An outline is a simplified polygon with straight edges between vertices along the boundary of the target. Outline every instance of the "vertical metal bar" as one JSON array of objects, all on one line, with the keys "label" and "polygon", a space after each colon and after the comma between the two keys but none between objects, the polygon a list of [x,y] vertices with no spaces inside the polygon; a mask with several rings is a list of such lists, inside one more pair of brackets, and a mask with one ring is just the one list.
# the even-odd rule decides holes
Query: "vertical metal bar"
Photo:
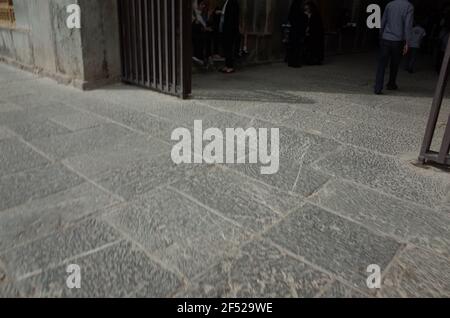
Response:
[{"label": "vertical metal bar", "polygon": [[192,50],[191,29],[192,1],[188,1],[178,0],[181,1],[180,19],[181,23],[180,27],[181,53],[181,90],[180,94],[183,99],[188,97],[191,92],[192,62]]},{"label": "vertical metal bar", "polygon": [[141,19],[140,15],[141,11],[141,0],[133,0],[136,2],[135,7],[135,29],[134,29],[136,41],[136,78],[137,84],[141,84],[141,65],[142,67],[141,56],[142,52],[141,45],[141,40],[142,36],[141,31]]},{"label": "vertical metal bar", "polygon": [[121,75],[123,79],[126,69],[123,62],[125,61],[124,50],[124,46],[123,44],[125,40],[124,37],[124,30],[125,30],[123,18],[123,11],[122,0],[118,0],[118,4],[117,2],[118,7],[119,25],[120,46],[121,64]]},{"label": "vertical metal bar", "polygon": [[162,53],[162,31],[163,33],[161,22],[161,0],[157,0],[157,18],[158,30],[157,34],[158,40],[158,66],[159,76],[158,88],[162,90],[163,90],[163,80]]},{"label": "vertical metal bar", "polygon": [[449,157],[450,147],[450,116],[449,116],[447,124],[442,143],[438,158],[438,163],[445,164],[446,164],[447,158]]},{"label": "vertical metal bar", "polygon": [[143,18],[144,10],[143,1],[146,1],[144,0],[138,0],[139,2],[138,15],[139,27],[138,25],[139,31],[139,50],[140,62],[139,60],[140,68],[140,83],[141,85],[145,85],[145,60],[144,56],[145,52],[145,48],[144,27],[144,23]]},{"label": "vertical metal bar", "polygon": [[137,45],[136,22],[136,5],[135,0],[131,0],[132,5],[131,14],[131,23],[130,32],[132,33],[133,61],[133,80],[137,82],[138,78],[138,71],[137,56],[138,52]]},{"label": "vertical metal bar", "polygon": [[146,82],[146,86],[151,87],[151,76],[150,55],[150,34],[149,25],[150,27],[149,18],[149,8],[148,4],[149,0],[144,0],[144,7],[145,13],[144,11],[145,29],[145,36],[146,42],[145,40],[146,46],[146,61],[147,65],[146,76],[147,81]]},{"label": "vertical metal bar", "polygon": [[450,59],[450,38],[449,40],[439,78],[428,122],[424,139],[422,146],[420,155],[419,160],[423,162],[426,160],[426,154],[430,151],[440,111],[444,95],[448,80]]},{"label": "vertical metal bar", "polygon": [[169,51],[169,31],[170,33],[168,18],[168,2],[171,0],[165,0],[164,3],[164,20],[165,46],[165,55],[165,61],[164,59],[165,67],[165,90],[166,92],[170,92],[169,81],[169,75],[170,73],[169,68],[170,64]]},{"label": "vertical metal bar", "polygon": [[172,48],[172,75],[171,88],[171,92],[176,95],[176,71],[177,67],[176,58],[176,31],[177,33],[176,24],[176,0],[171,0],[172,5],[171,9],[171,22],[172,28],[171,26],[172,42],[171,46]]},{"label": "vertical metal bar", "polygon": [[157,78],[156,69],[157,71],[156,62],[156,29],[155,8],[155,0],[151,0],[151,5],[152,35],[152,70],[153,74],[152,81],[152,87],[156,89],[157,87]]},{"label": "vertical metal bar", "polygon": [[131,18],[131,9],[130,2],[126,0],[126,5],[125,5],[127,13],[126,16],[127,16],[126,27],[128,32],[127,33],[127,40],[126,45],[128,46],[128,50],[127,69],[128,67],[127,76],[127,80],[129,81],[131,80],[133,75],[132,74],[133,67],[132,58],[133,54],[132,45],[132,39]]}]

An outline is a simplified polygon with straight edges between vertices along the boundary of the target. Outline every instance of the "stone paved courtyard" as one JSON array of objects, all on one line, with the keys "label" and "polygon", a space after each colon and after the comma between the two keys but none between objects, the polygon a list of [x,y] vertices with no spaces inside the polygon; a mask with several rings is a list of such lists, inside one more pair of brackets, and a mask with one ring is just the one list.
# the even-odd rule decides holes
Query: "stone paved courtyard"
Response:
[{"label": "stone paved courtyard", "polygon": [[[333,58],[325,66],[290,69],[281,64],[251,67],[228,77],[216,73],[194,75],[194,97],[186,101],[125,85],[115,85],[89,92],[82,92],[4,65],[0,65],[0,296],[89,297],[103,296],[144,297],[450,297],[450,172],[432,168],[420,168],[413,164],[418,155],[437,75],[430,71],[422,71],[414,75],[401,73],[401,91],[380,96],[372,96],[373,56],[352,55]],[[281,169],[276,175],[263,176],[255,165],[174,165],[171,160],[171,132],[178,127],[192,128],[195,119],[202,119],[205,127],[280,127]],[[382,270],[382,289],[373,291],[367,288],[367,266],[377,264]],[[71,263],[81,267],[82,289],[66,288],[66,268]],[[438,134],[442,133],[450,108],[450,100],[446,100]]]}]

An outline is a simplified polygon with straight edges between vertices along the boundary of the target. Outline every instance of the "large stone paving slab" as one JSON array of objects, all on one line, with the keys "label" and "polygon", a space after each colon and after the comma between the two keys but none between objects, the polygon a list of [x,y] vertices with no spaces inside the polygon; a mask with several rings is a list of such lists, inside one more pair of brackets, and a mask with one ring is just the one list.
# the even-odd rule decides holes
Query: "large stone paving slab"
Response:
[{"label": "large stone paving slab", "polygon": [[422,132],[420,132],[405,128],[404,130],[388,128],[378,124],[379,120],[375,120],[367,123],[363,122],[359,122],[352,120],[342,120],[346,123],[335,126],[332,122],[328,128],[331,136],[344,143],[360,147],[379,152],[384,154],[395,155],[412,152],[417,152],[420,148],[423,136],[422,137]]},{"label": "large stone paving slab", "polygon": [[425,130],[426,120],[426,116],[420,116],[411,112],[407,113],[401,113],[393,111],[391,107],[385,104],[377,107],[372,107],[351,103],[353,104],[345,104],[333,110],[330,114],[337,116],[368,123],[375,123],[383,127],[402,130],[410,132],[418,132],[423,133]]},{"label": "large stone paving slab", "polygon": [[121,240],[121,236],[109,226],[94,219],[90,219],[76,225],[76,226],[40,239],[17,248],[8,251],[0,255],[0,261],[5,264],[6,272],[15,279],[18,280],[31,276],[38,272],[58,265],[78,256],[117,242]]},{"label": "large stone paving slab", "polygon": [[10,175],[24,170],[31,169],[36,167],[43,166],[49,163],[47,159],[35,151],[30,147],[16,138],[7,138],[9,139],[0,140],[0,176]]},{"label": "large stone paving slab", "polygon": [[77,185],[81,184],[84,180],[80,177],[60,164],[56,164],[33,169],[6,176],[0,177],[0,211],[22,204],[29,202],[35,199],[42,198],[55,193],[66,190]]},{"label": "large stone paving slab", "polygon": [[[84,101],[80,104],[76,104],[76,107],[104,117],[132,128],[149,134],[152,136],[166,140],[170,140],[171,133],[175,127],[182,126],[171,120],[165,119],[156,117],[156,116],[146,112],[121,105],[104,102],[95,102],[87,103]],[[76,103],[72,101],[71,104]]]},{"label": "large stone paving slab", "polygon": [[331,177],[317,170],[312,169],[310,166],[300,163],[285,160],[280,163],[279,171],[277,173],[270,175],[265,175],[261,174],[261,165],[257,164],[239,164],[229,165],[227,166],[249,177],[284,191],[291,192],[307,197],[311,195],[323,186]]},{"label": "large stone paving slab", "polygon": [[274,226],[265,236],[274,242],[309,262],[316,264],[322,268],[350,282],[355,286],[366,289],[367,271],[369,265],[376,264],[385,269],[401,246],[398,242],[386,237],[375,234],[360,226],[347,220],[312,205],[306,205],[290,215],[278,225]]},{"label": "large stone paving slab", "polygon": [[135,162],[150,160],[150,158],[164,154],[168,154],[171,150],[169,145],[155,138],[149,137],[142,135],[131,134],[119,139],[115,144],[103,149],[67,158],[63,160],[64,163],[83,175],[93,180],[98,179],[108,174],[112,169],[125,168],[131,165]]},{"label": "large stone paving slab", "polygon": [[204,169],[199,173],[179,181],[171,186],[186,194],[205,205],[212,208],[233,221],[254,232],[260,232],[266,227],[274,223],[281,215],[285,214],[297,206],[302,205],[302,199],[297,196],[290,195],[276,189],[251,180],[245,177],[240,176],[229,170],[225,170],[217,166],[213,166],[209,169]]},{"label": "large stone paving slab", "polygon": [[72,131],[67,128],[49,120],[45,119],[39,120],[30,120],[13,122],[5,124],[9,129],[19,135],[25,140],[29,141],[35,139],[44,138],[71,133]]},{"label": "large stone paving slab", "polygon": [[80,219],[84,218],[101,209],[113,205],[119,201],[115,198],[92,185],[88,183],[83,183],[81,185],[29,202],[18,207],[0,212],[0,252],[22,244],[64,229]]},{"label": "large stone paving slab", "polygon": [[136,196],[140,195],[190,176],[194,174],[204,166],[199,165],[187,164],[176,165],[167,154],[163,154],[155,157],[151,156],[145,156],[141,158],[143,160],[132,161],[120,166],[114,166],[109,169],[105,170],[103,174],[94,177],[95,182],[112,192],[127,200],[129,200]]},{"label": "large stone paving slab", "polygon": [[68,275],[66,271],[67,263],[61,266],[47,270],[42,273],[20,281],[17,285],[22,297],[68,297],[72,298],[83,297],[167,297],[174,293],[181,285],[180,279],[174,274],[162,268],[157,264],[153,262],[141,251],[137,249],[130,243],[123,242],[86,256],[73,259],[68,263],[80,266],[81,274],[81,289],[68,289],[66,283]]},{"label": "large stone paving slab", "polygon": [[108,122],[107,120],[101,117],[91,113],[83,112],[79,112],[73,114],[63,115],[51,116],[50,120],[56,123],[61,126],[65,127],[70,130],[73,131],[85,129],[92,128],[99,126]]},{"label": "large stone paving slab", "polygon": [[387,297],[405,297],[412,298],[416,297],[420,298],[427,297],[431,297],[435,298],[439,297],[446,298],[450,297],[450,259],[434,255],[433,253],[416,248],[409,248],[404,251],[401,254],[395,261],[384,278],[381,290],[379,292],[378,296]]},{"label": "large stone paving slab", "polygon": [[314,297],[331,281],[330,276],[321,272],[283,252],[264,241],[258,241],[247,245],[233,257],[228,258],[197,278],[187,289],[179,293],[178,297],[201,298],[209,297],[214,298],[287,298]]},{"label": "large stone paving slab", "polygon": [[347,298],[368,298],[368,296],[364,294],[359,291],[352,288],[338,281],[334,281],[330,286],[326,288],[324,292],[319,295],[322,298],[336,298],[340,299]]},{"label": "large stone paving slab", "polygon": [[[289,161],[298,163],[309,164],[328,154],[335,152],[341,147],[341,144],[333,140],[321,137],[317,135],[307,133],[280,125],[275,125],[266,121],[254,120],[252,123],[253,127],[258,128],[267,128],[270,133],[270,129],[275,128],[279,128],[279,141],[280,161]],[[272,150],[270,137],[268,143],[268,150]]]},{"label": "large stone paving slab", "polygon": [[317,204],[367,226],[379,232],[399,238],[404,241],[408,241],[421,246],[432,249],[447,256],[450,256],[450,215],[392,197],[373,190],[340,180],[334,180],[329,183],[317,193],[310,200]]},{"label": "large stone paving slab", "polygon": [[243,229],[229,222],[176,192],[171,190],[158,190],[152,193],[143,196],[105,216],[106,220],[125,233],[129,237],[139,243],[152,255],[189,277],[193,277],[204,271],[222,259],[226,253],[231,253],[234,248],[247,237]]},{"label": "large stone paving slab", "polygon": [[0,140],[6,139],[14,137],[14,133],[7,128],[3,126],[0,126]]},{"label": "large stone paving slab", "polygon": [[330,155],[317,163],[317,167],[330,173],[342,178],[364,184],[383,192],[430,207],[438,206],[450,190],[450,178],[447,178],[445,173],[436,175],[420,170],[409,164],[389,156],[384,156],[368,151],[356,149],[352,147],[346,147],[341,152]]},{"label": "large stone paving slab", "polygon": [[133,133],[132,131],[120,126],[113,124],[105,124],[105,125],[89,129],[79,131],[69,134],[47,138],[32,140],[31,142],[35,147],[57,159],[61,159],[102,149],[109,147],[119,142],[120,138],[124,138]]}]

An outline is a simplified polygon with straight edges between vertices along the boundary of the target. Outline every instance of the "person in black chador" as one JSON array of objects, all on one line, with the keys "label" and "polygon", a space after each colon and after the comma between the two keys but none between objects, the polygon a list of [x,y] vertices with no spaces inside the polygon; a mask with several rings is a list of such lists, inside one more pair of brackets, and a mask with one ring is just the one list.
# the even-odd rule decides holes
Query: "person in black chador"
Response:
[{"label": "person in black chador", "polygon": [[287,60],[288,66],[293,67],[302,67],[302,57],[303,53],[302,50],[305,38],[306,32],[306,16],[304,12],[303,4],[303,0],[294,0],[291,6],[289,14],[289,24],[291,25],[289,33]]},{"label": "person in black chador", "polygon": [[227,74],[234,72],[235,53],[238,47],[238,42],[240,34],[240,9],[237,0],[227,0],[224,5],[221,11],[221,17],[219,29],[222,34],[223,41],[223,45],[225,56],[225,67],[221,71]]},{"label": "person in black chador", "polygon": [[323,21],[318,8],[314,2],[310,1],[305,4],[305,13],[307,17],[307,25],[305,43],[304,58],[306,63],[310,65],[322,65],[324,58],[324,32]]}]

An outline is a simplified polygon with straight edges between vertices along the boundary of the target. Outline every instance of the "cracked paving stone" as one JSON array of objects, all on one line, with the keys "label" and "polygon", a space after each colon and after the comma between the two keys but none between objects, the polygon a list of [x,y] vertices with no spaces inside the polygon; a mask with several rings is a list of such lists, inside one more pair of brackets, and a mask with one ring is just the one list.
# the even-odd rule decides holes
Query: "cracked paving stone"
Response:
[{"label": "cracked paving stone", "polygon": [[141,197],[105,216],[106,220],[144,247],[149,253],[172,267],[176,268],[186,276],[193,277],[219,261],[225,254],[230,252],[247,237],[243,230],[201,206],[191,201],[175,191],[166,189],[153,192]]},{"label": "cracked paving stone", "polygon": [[16,138],[7,138],[9,139],[0,140],[0,177],[13,174],[22,171],[46,165],[49,161],[30,147]]},{"label": "cracked paving stone", "polygon": [[101,222],[94,219],[90,219],[80,223],[75,226],[39,239],[8,251],[0,255],[0,261],[4,263],[7,274],[17,280],[22,279],[49,268],[57,266],[61,263],[85,253],[91,252],[106,245],[118,242],[121,238],[118,233],[109,226]]},{"label": "cracked paving stone", "polygon": [[402,245],[392,239],[377,235],[358,225],[312,205],[306,205],[290,215],[279,224],[275,226],[264,236],[308,261],[319,266],[324,269],[349,281],[356,287],[366,288],[367,267],[372,264],[377,264],[384,270]]},{"label": "cracked paving stone", "polygon": [[80,185],[51,195],[44,198],[35,200],[9,210],[2,211],[0,214],[0,252],[47,235],[62,229],[66,228],[75,222],[105,207],[111,206],[119,201],[89,183],[84,183]]},{"label": "cracked paving stone", "polygon": [[69,289],[66,284],[67,276],[66,268],[68,263],[45,271],[35,276],[22,280],[17,285],[22,297],[68,298],[115,297],[167,297],[174,293],[182,284],[178,277],[152,261],[141,251],[135,248],[131,243],[122,242],[92,254],[74,259],[69,263],[79,265],[81,273],[81,289]]},{"label": "cracked paving stone", "polygon": [[418,248],[410,247],[401,253],[396,259],[385,276],[378,296],[396,298],[400,297],[405,298],[450,298],[450,262],[448,258],[441,257],[427,251],[422,250]]},{"label": "cracked paving stone", "polygon": [[437,204],[439,204],[450,191],[450,178],[438,177],[418,170],[414,170],[414,167],[395,158],[380,155],[372,152],[351,147],[345,147],[342,151],[336,154],[332,154],[313,165],[321,170],[342,178],[366,185],[377,190],[393,195],[399,198],[412,201],[432,208]]},{"label": "cracked paving stone", "polygon": [[[274,125],[264,121],[256,120],[252,123],[254,128],[265,128],[269,129],[278,127],[279,131],[280,161],[290,161],[300,163],[309,164],[315,161],[319,158],[337,151],[341,145],[333,140],[295,130],[284,126]],[[268,149],[272,149],[270,137],[268,143]]]},{"label": "cracked paving stone", "polygon": [[246,175],[249,177],[284,191],[291,192],[307,197],[311,195],[319,189],[331,178],[320,171],[313,169],[309,166],[296,163],[286,160],[280,162],[279,172],[271,175],[261,175],[261,165],[257,164],[241,164],[227,165],[228,167]]},{"label": "cracked paving stone", "polygon": [[6,176],[0,177],[0,211],[14,207],[31,201],[36,199],[45,197],[68,189],[83,183],[83,179],[60,164],[55,164],[33,169]]},{"label": "cracked paving stone", "polygon": [[205,273],[201,275],[185,290],[178,294],[177,297],[188,298],[302,298],[313,297],[330,282],[331,277],[292,257],[263,241],[257,241],[247,245],[233,257],[228,258]]},{"label": "cracked paving stone", "polygon": [[251,180],[245,177],[240,176],[234,172],[213,165],[210,169],[204,169],[200,172],[188,178],[180,180],[171,186],[195,199],[205,205],[219,212],[226,217],[234,221],[253,232],[258,232],[275,222],[281,215],[285,214],[297,206],[302,204],[301,198]]},{"label": "cracked paving stone", "polygon": [[333,180],[323,188],[310,199],[314,203],[367,226],[381,233],[397,237],[423,247],[431,249],[446,256],[450,256],[450,215],[423,207],[383,194],[379,192],[340,180]]}]

